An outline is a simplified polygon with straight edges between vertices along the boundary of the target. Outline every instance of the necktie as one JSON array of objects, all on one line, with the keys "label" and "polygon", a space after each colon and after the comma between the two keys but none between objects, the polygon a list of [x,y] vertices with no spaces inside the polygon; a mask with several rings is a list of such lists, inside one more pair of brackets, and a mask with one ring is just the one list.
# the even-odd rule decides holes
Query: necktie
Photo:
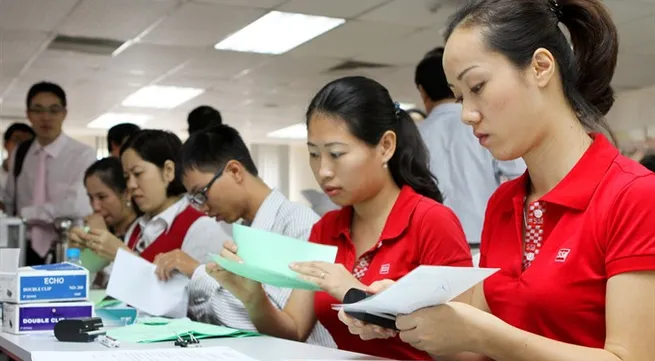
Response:
[{"label": "necktie", "polygon": [[[48,154],[44,149],[40,149],[38,155],[38,159],[33,191],[33,206],[40,206],[47,203],[46,177],[47,173],[46,166]],[[51,225],[36,224],[31,227],[30,233],[33,250],[42,257],[45,257],[49,250],[52,242],[57,236],[53,236],[54,231]]]}]

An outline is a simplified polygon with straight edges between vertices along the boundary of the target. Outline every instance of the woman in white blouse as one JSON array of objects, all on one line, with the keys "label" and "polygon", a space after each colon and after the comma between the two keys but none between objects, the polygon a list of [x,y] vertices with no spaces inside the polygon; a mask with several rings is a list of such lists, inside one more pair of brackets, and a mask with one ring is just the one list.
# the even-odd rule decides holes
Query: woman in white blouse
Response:
[{"label": "woman in white blouse", "polygon": [[159,130],[143,130],[128,139],[121,149],[121,160],[127,184],[127,188],[139,209],[144,213],[137,221],[136,226],[129,230],[125,236],[125,243],[107,231],[99,229],[91,229],[87,235],[87,246],[102,256],[113,260],[119,248],[136,253],[152,263],[157,255],[179,249],[203,264],[206,260],[208,253],[217,253],[221,247],[221,240],[229,236],[221,224],[203,214],[190,205],[184,196],[185,190],[175,171],[175,159],[182,145],[180,139],[172,133]]}]

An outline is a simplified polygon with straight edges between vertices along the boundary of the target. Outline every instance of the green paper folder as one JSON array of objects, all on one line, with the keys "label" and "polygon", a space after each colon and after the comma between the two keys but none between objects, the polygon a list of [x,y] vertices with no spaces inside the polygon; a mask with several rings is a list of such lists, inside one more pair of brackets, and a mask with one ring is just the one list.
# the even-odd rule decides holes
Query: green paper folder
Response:
[{"label": "green paper folder", "polygon": [[89,293],[89,300],[94,303],[96,309],[110,307],[118,305],[122,303],[122,301],[111,298],[107,299],[106,290],[102,289],[92,289]]},{"label": "green paper folder", "polygon": [[262,268],[243,263],[238,263],[224,258],[220,256],[211,255],[212,259],[219,265],[233,274],[265,284],[284,288],[301,289],[317,291],[321,289],[314,284],[297,278],[296,276],[292,277]]},{"label": "green paper folder", "polygon": [[88,249],[84,249],[80,255],[80,261],[83,267],[87,269],[91,273],[96,273],[100,271],[109,265],[111,261],[98,255],[92,251]]},{"label": "green paper folder", "polygon": [[237,255],[242,259],[244,263],[237,263],[215,255],[210,255],[216,263],[230,272],[261,283],[280,287],[313,290],[319,289],[315,284],[304,281],[298,278],[298,274],[290,269],[289,265],[294,262],[301,262],[320,261],[328,263],[334,263],[337,252],[337,247],[317,244],[270,232],[235,224],[233,228],[234,241],[238,247]]},{"label": "green paper folder", "polygon": [[107,335],[120,341],[135,343],[150,343],[177,340],[178,336],[182,336],[192,335],[198,339],[217,337],[233,337],[237,338],[255,336],[260,336],[255,332],[245,331],[233,329],[227,327],[207,324],[196,322],[186,319],[178,319],[162,324],[153,324],[139,323],[128,326],[111,329],[107,331]]},{"label": "green paper folder", "polygon": [[150,317],[144,318],[138,321],[140,323],[148,325],[166,325],[175,320],[173,319],[172,319],[164,317],[158,317],[154,316]]},{"label": "green paper folder", "polygon": [[106,298],[106,290],[102,289],[91,289],[89,292],[89,300],[97,306],[99,304]]}]

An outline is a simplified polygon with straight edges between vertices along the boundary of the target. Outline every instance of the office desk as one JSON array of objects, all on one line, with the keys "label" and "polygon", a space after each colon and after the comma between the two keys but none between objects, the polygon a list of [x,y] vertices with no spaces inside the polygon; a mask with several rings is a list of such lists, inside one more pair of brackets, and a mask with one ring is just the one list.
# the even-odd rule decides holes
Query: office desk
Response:
[{"label": "office desk", "polygon": [[[200,341],[204,347],[217,346],[226,346],[260,361],[280,361],[305,359],[306,360],[318,359],[343,360],[380,360],[375,357],[327,348],[264,336],[237,339],[231,338],[204,339]],[[113,350],[95,342],[87,343],[65,343],[57,341],[52,334],[30,335],[14,335],[0,332],[0,350],[9,354],[18,361],[31,361],[31,353],[35,351],[109,351]],[[173,341],[147,344],[141,344],[121,343],[120,349],[135,349],[174,348]]]}]

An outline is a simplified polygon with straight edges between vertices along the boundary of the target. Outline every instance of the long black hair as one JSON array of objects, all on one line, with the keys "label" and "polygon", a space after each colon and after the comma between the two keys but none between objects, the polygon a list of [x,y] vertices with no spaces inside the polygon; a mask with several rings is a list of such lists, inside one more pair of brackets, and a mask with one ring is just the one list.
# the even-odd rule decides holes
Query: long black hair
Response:
[{"label": "long black hair", "polygon": [[407,185],[423,196],[430,198],[438,202],[442,202],[443,198],[438,188],[436,179],[429,169],[429,158],[427,149],[414,122],[408,114],[394,103],[387,89],[376,81],[360,76],[341,78],[333,81],[320,90],[310,103],[306,115],[307,125],[315,112],[337,117],[344,120],[353,135],[371,146],[377,146],[385,132],[392,131],[396,133],[397,141],[395,153],[389,161],[388,166],[395,183],[400,187]]},{"label": "long black hair", "polygon": [[[586,130],[602,132],[615,140],[605,117],[614,103],[614,92],[610,84],[617,64],[618,46],[618,37],[617,30],[608,10],[601,0],[469,0],[450,18],[445,34],[446,42],[457,27],[481,27],[486,46],[490,49],[504,55],[519,69],[525,69],[531,62],[534,52],[540,48],[545,48],[552,53],[559,67],[559,73],[566,98]],[[570,31],[571,45],[558,25],[562,24]]]}]

